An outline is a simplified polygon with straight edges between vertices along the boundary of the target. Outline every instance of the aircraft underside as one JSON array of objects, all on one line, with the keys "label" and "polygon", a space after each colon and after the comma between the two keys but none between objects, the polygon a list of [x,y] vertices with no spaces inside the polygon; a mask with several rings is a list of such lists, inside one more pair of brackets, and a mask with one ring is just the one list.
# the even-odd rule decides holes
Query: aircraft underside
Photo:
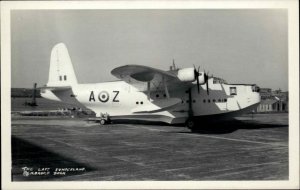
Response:
[{"label": "aircraft underside", "polygon": [[[161,122],[171,124],[183,124],[187,121],[188,117],[189,116],[177,117],[171,117],[166,115],[152,114],[142,114],[136,115],[132,114],[134,115],[124,115],[112,116],[110,117],[112,121],[117,120],[124,120],[124,121],[128,120],[132,120],[156,122]],[[257,103],[242,110],[234,111],[223,113],[208,115],[197,115],[193,116],[193,119],[198,122],[220,122],[225,121],[232,120],[239,116],[243,114],[251,113],[252,111],[256,109],[259,104],[260,103]]]}]

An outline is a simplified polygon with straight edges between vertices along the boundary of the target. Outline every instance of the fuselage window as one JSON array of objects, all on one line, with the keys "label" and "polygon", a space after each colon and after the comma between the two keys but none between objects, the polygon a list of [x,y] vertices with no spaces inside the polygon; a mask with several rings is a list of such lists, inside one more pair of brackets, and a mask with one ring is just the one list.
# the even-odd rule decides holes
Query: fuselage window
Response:
[{"label": "fuselage window", "polygon": [[193,100],[193,103],[197,102],[195,101],[197,100]]},{"label": "fuselage window", "polygon": [[237,92],[236,87],[230,87],[230,95],[237,95]]},{"label": "fuselage window", "polygon": [[136,104],[139,104],[139,102],[136,102]]},{"label": "fuselage window", "polygon": [[218,99],[218,102],[221,102],[221,99]]},{"label": "fuselage window", "polygon": [[213,102],[216,102],[215,98],[214,100],[213,98]]},{"label": "fuselage window", "polygon": [[64,76],[64,80],[66,81],[67,80],[67,76],[65,74]]},{"label": "fuselage window", "polygon": [[159,94],[156,94],[157,99],[159,96]]},{"label": "fuselage window", "polygon": [[140,104],[143,104],[143,101],[141,101]]},{"label": "fuselage window", "polygon": [[206,103],[206,100],[204,98],[203,103]]},{"label": "fuselage window", "polygon": [[59,76],[59,80],[62,81],[62,76]]},{"label": "fuselage window", "polygon": [[224,102],[227,102],[227,99],[224,99]]},{"label": "fuselage window", "polygon": [[210,99],[208,99],[208,103],[210,103]]},{"label": "fuselage window", "polygon": [[165,97],[166,97],[166,94],[162,95]]}]

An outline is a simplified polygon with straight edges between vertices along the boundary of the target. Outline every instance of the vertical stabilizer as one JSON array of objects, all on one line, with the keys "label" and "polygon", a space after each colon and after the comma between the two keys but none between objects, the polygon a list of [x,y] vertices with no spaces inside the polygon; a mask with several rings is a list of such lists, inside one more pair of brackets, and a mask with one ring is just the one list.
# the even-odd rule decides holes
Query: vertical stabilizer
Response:
[{"label": "vertical stabilizer", "polygon": [[77,81],[74,70],[68,51],[64,43],[59,43],[53,47],[51,54],[50,64],[49,75],[47,86],[55,87],[56,85],[57,87],[64,86],[72,86],[77,84]]}]

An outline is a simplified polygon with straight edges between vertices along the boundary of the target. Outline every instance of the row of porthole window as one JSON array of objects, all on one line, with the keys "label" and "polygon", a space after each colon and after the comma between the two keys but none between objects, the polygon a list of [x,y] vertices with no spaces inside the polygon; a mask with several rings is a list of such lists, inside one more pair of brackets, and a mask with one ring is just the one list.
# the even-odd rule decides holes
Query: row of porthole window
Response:
[{"label": "row of porthole window", "polygon": [[[227,102],[227,99],[221,99],[215,100],[217,99],[212,99],[212,103],[213,102]],[[210,99],[205,100],[207,99],[203,99],[203,103],[207,103],[206,102],[210,103],[211,101]]]},{"label": "row of porthole window", "polygon": [[[159,98],[159,94],[156,94],[156,98]],[[166,94],[163,94],[163,97],[166,97]]]},{"label": "row of porthole window", "polygon": [[[215,103],[216,102],[227,102],[227,99],[217,99],[219,100],[214,99],[210,100],[210,99],[205,100],[207,99],[203,99],[203,103],[207,103],[205,102],[210,103],[211,101]],[[189,103],[189,100],[186,100],[186,103]],[[197,100],[193,100],[193,103],[197,102],[195,101]],[[184,101],[181,102],[184,103]]]},{"label": "row of porthole window", "polygon": [[[217,99],[212,99],[212,103],[213,102],[227,102],[227,99],[221,99],[215,100]],[[211,101],[210,99],[205,100],[207,99],[203,99],[203,103],[207,103],[206,102],[210,103]],[[142,105],[143,103],[143,101],[138,102],[138,100],[136,103],[137,105],[140,104]],[[189,100],[186,100],[186,103],[189,103]],[[197,100],[193,100],[193,103],[197,102],[195,101]],[[184,103],[184,101],[181,102]]]}]

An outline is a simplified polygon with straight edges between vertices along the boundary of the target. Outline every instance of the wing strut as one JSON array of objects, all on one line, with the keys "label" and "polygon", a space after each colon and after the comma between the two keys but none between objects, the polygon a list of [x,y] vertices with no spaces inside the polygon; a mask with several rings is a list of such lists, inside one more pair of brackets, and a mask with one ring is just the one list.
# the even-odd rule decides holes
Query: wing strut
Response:
[{"label": "wing strut", "polygon": [[147,95],[149,101],[150,99],[150,81],[148,81],[147,84]]},{"label": "wing strut", "polygon": [[188,102],[189,100],[188,104],[189,102],[189,108],[188,112],[189,118],[193,117],[192,101],[192,94],[191,89],[190,87],[188,91],[189,98]]},{"label": "wing strut", "polygon": [[166,97],[169,98],[170,98],[167,86],[166,81],[164,76],[163,75],[163,80],[165,91]]}]

